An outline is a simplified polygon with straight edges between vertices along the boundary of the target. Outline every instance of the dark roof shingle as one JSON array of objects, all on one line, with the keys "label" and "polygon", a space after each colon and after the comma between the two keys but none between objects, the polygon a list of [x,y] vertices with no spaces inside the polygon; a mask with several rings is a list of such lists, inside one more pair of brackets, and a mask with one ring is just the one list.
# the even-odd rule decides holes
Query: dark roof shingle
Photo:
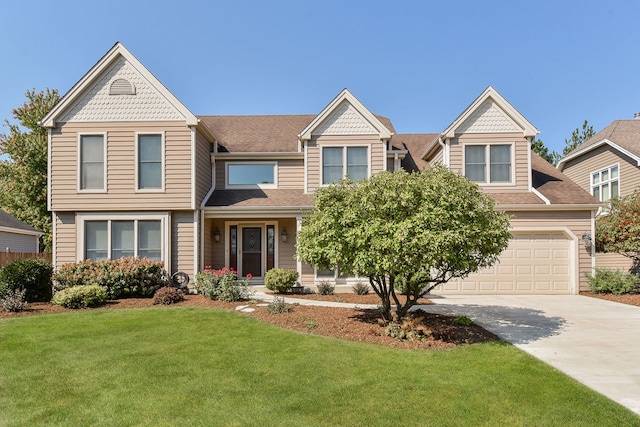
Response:
[{"label": "dark roof shingle", "polygon": [[12,228],[14,229],[32,232],[40,232],[28,224],[27,224],[19,220],[5,211],[0,208],[0,227]]}]

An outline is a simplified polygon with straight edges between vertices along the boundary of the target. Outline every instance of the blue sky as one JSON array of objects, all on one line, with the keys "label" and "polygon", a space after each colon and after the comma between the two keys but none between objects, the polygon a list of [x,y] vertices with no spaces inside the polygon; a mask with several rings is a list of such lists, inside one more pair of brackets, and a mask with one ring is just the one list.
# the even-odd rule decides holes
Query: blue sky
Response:
[{"label": "blue sky", "polygon": [[112,1],[102,4],[63,0],[57,2],[24,0],[5,2],[0,20],[0,119],[11,119],[11,109],[23,104],[26,89],[57,88],[63,95],[119,40],[196,115],[241,114],[318,114],[345,86],[374,113],[390,117],[398,133],[441,132],[490,84],[541,131],[540,137],[548,147],[560,151],[573,130],[586,119],[598,131],[615,119],[631,119],[640,109],[640,2],[636,1],[451,1],[305,0],[234,1]]}]

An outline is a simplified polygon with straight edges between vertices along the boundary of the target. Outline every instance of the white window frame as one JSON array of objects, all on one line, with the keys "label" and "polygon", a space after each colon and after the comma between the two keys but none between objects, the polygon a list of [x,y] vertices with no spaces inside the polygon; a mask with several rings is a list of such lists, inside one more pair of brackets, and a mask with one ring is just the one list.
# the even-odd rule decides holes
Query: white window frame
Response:
[{"label": "white window frame", "polygon": [[111,259],[112,246],[111,237],[111,225],[112,221],[134,221],[134,254],[138,252],[138,221],[160,221],[161,233],[161,261],[164,263],[166,271],[171,271],[170,260],[169,235],[170,237],[170,216],[168,212],[157,213],[145,212],[141,212],[133,213],[80,213],[76,215],[77,230],[76,228],[77,240],[76,258],[78,262],[85,259],[85,222],[90,221],[107,221],[107,244],[108,258]]},{"label": "white window frame", "polygon": [[[227,161],[225,163],[225,189],[273,189],[278,188],[278,161]],[[274,184],[229,184],[229,167],[234,165],[273,165],[274,180]]]},{"label": "white window frame", "polygon": [[[515,185],[515,143],[511,142],[494,142],[490,143],[466,143],[462,144],[462,175],[466,177],[466,146],[485,146],[485,156],[486,166],[485,181],[472,181],[478,184],[482,184],[484,186],[494,186]],[[490,149],[491,146],[510,146],[510,181],[491,182],[490,179],[491,168]]]},{"label": "white window frame", "polygon": [[333,183],[324,184],[324,148],[343,148],[342,157],[342,179],[346,179],[348,166],[347,163],[347,148],[366,148],[367,152],[367,174],[365,179],[371,178],[371,145],[355,144],[322,144],[319,148],[320,151],[319,156],[320,159],[319,164],[320,187],[325,187],[329,186]]},{"label": "white window frame", "polygon": [[[165,192],[166,175],[165,172],[165,159],[166,155],[165,144],[165,132],[136,132],[135,135],[135,192],[140,193],[161,193]],[[154,136],[158,134],[161,138],[161,188],[140,188],[139,179],[139,136]]]},{"label": "white window frame", "polygon": [[[618,184],[618,194],[616,197],[620,198],[621,186],[621,172],[619,163],[615,163],[607,167],[592,171],[589,175],[590,185],[590,194],[593,195],[593,191],[595,187],[599,187],[599,196],[597,200],[603,203],[606,203],[614,197],[611,194],[611,183],[617,180]],[[602,188],[603,184],[609,184],[609,199],[605,201],[602,201]],[[611,168],[617,168],[618,172],[618,175],[616,179],[611,178]],[[603,182],[601,177],[603,171],[608,171],[609,175],[609,179]],[[594,184],[593,175],[597,173],[601,176],[598,184]]]},{"label": "white window frame", "polygon": [[[107,132],[84,132],[82,133],[78,133],[77,138],[77,193],[107,193]],[[103,189],[86,189],[82,188],[82,138],[85,136],[102,136],[103,140]]]}]

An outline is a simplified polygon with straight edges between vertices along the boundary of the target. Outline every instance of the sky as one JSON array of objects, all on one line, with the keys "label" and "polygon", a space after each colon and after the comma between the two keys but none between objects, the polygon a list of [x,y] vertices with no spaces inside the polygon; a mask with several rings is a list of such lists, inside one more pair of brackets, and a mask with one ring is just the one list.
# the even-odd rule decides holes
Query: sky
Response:
[{"label": "sky", "polygon": [[113,0],[107,3],[63,0],[56,1],[4,1],[0,18],[0,120],[14,122],[10,111],[24,103],[26,90],[51,88],[66,93],[118,40],[195,115],[317,114],[346,86],[371,112],[391,118],[397,133],[435,133],[443,131],[488,85],[492,86],[541,131],[538,137],[552,150],[561,151],[572,132],[586,120],[598,131],[617,119],[631,119],[640,108],[640,1],[611,0],[468,1],[290,0],[164,1]]}]

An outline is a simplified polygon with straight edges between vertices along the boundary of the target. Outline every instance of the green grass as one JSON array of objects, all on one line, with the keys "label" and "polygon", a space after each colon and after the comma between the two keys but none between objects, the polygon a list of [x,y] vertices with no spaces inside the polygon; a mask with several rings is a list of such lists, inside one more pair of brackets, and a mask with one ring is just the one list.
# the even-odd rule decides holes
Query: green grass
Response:
[{"label": "green grass", "polygon": [[496,426],[608,426],[640,425],[639,417],[506,343],[491,343],[441,351],[406,351],[285,331],[235,313],[208,309],[161,308],[120,310],[90,310],[43,316],[0,320],[0,425],[128,425],[321,426],[334,425],[357,426]]}]

